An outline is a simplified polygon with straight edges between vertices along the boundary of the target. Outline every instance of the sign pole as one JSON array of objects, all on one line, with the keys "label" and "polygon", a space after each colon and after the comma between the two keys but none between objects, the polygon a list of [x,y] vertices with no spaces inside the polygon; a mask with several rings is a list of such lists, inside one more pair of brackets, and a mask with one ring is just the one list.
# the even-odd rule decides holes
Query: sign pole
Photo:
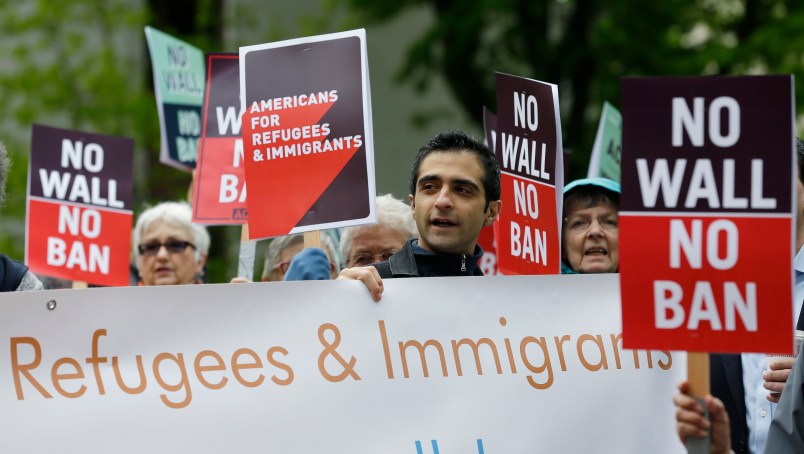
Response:
[{"label": "sign pole", "polygon": [[[710,368],[709,353],[703,352],[688,352],[687,361],[688,373],[689,393],[693,396],[704,409],[704,416],[709,420],[709,416],[704,397],[710,394]],[[704,454],[710,452],[710,435],[708,434],[704,437],[687,437],[687,452],[690,454]]]},{"label": "sign pole", "polygon": [[320,230],[316,230],[312,231],[304,232],[304,248],[321,248],[322,246],[320,232]]},{"label": "sign pole", "polygon": [[241,234],[241,239],[239,251],[238,266],[238,270],[237,275],[251,280],[253,279],[257,240],[249,240],[249,236],[248,223],[242,225]]}]

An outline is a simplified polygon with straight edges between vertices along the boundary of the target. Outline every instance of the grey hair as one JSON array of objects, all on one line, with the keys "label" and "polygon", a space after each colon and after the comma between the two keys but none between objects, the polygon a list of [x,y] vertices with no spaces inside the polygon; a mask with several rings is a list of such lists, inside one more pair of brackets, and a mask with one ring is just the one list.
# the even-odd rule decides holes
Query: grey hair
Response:
[{"label": "grey hair", "polygon": [[5,200],[6,191],[5,190],[10,163],[5,145],[0,141],[0,205],[2,205]]},{"label": "grey hair", "polygon": [[178,202],[169,201],[162,202],[142,212],[138,218],[132,236],[132,250],[135,256],[138,255],[138,247],[143,234],[153,222],[160,220],[172,225],[182,227],[188,229],[191,233],[195,247],[195,254],[196,260],[200,260],[202,255],[207,255],[210,244],[210,237],[206,228],[202,225],[192,223],[192,209],[188,203],[184,202]]},{"label": "grey hair", "polygon": [[[396,230],[405,235],[407,239],[418,238],[419,234],[409,205],[389,194],[376,197],[376,211],[377,225]],[[375,225],[371,224],[344,228],[341,237],[341,250],[345,262],[348,261],[349,252],[351,248],[354,235],[361,229]]]},{"label": "grey hair", "polygon": [[[279,262],[279,258],[281,254],[285,249],[304,242],[304,234],[293,234],[279,237],[272,239],[266,250],[262,278],[265,279],[269,277],[271,273]],[[330,236],[321,231],[321,239],[322,245],[331,262],[339,269],[338,260],[335,253],[335,247]]]}]

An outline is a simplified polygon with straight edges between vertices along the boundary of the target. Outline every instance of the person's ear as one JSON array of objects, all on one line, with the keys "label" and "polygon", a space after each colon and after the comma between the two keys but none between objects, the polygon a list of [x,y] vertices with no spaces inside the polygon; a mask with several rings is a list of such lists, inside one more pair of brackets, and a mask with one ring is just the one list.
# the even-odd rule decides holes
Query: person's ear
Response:
[{"label": "person's ear", "polygon": [[491,201],[489,204],[484,221],[484,226],[488,226],[492,224],[497,217],[498,217],[501,210],[502,203],[500,199],[496,201]]},{"label": "person's ear", "polygon": [[207,258],[207,254],[206,253],[202,253],[197,261],[196,266],[196,275],[201,276],[203,275],[204,266],[205,266]]},{"label": "person's ear", "polygon": [[409,197],[410,206],[411,208],[411,212],[415,220],[415,199],[414,195],[410,194]]}]

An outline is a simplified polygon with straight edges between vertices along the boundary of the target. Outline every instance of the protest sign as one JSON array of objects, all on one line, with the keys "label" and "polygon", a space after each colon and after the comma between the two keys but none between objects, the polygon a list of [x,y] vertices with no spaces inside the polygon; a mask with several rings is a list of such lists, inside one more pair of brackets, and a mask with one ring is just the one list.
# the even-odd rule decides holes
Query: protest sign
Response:
[{"label": "protest sign", "polygon": [[246,179],[249,183],[248,220],[250,238],[261,238],[300,232],[374,222],[374,165],[366,50],[364,30],[353,31],[240,48],[240,83],[244,114],[242,124]]},{"label": "protest sign", "polygon": [[625,345],[629,348],[669,348],[703,352],[790,352],[792,348],[792,290],[793,210],[795,182],[792,81],[790,76],[745,77],[629,78],[622,81],[623,136],[622,191],[620,222],[620,264]]},{"label": "protest sign", "polygon": [[195,168],[198,149],[198,140],[202,128],[200,115],[204,89],[204,56],[201,50],[183,41],[150,27],[144,27],[152,64],[155,93],[161,129],[161,143],[160,162],[179,169],[190,171]]},{"label": "protest sign", "polygon": [[590,157],[588,172],[588,177],[604,177],[619,182],[620,180],[620,166],[622,135],[622,117],[619,111],[608,102],[604,102],[604,104],[598,128]]},{"label": "protest sign", "polygon": [[[683,453],[674,430],[673,392],[684,371],[682,355],[667,351],[624,351],[620,345],[618,280],[615,275],[583,276],[518,276],[487,278],[388,279],[382,303],[374,304],[361,282],[334,281],[140,287],[5,294],[0,310],[0,344],[0,420],[6,435],[0,438],[0,451],[18,453],[65,452],[106,453],[110,446],[123,446],[127,452],[184,452],[383,453],[387,454],[568,452]],[[49,436],[32,436],[46,426]]]},{"label": "protest sign", "polygon": [[193,222],[211,225],[243,224],[247,222],[245,173],[243,166],[243,147],[241,135],[239,59],[237,54],[210,54],[205,55],[207,72],[205,96],[202,111],[203,125],[198,154],[193,202]]},{"label": "protest sign", "polygon": [[132,171],[134,143],[132,139],[33,125],[32,146],[29,163],[26,242],[26,261],[32,271],[49,276],[107,286],[123,286],[129,283],[130,238],[132,223]]},{"label": "protest sign", "polygon": [[560,270],[560,227],[563,180],[563,157],[557,86],[529,79],[497,73],[497,139],[495,152],[501,167],[502,208],[499,218],[499,235],[496,239],[498,266],[501,274],[558,274]]},{"label": "protest sign", "polygon": [[[482,228],[477,242],[483,250],[483,255],[479,261],[479,265],[485,276],[499,275],[497,263],[496,242],[495,228],[499,225],[499,221],[495,220],[493,224]],[[496,145],[496,115],[484,107],[483,111],[484,129],[484,143],[494,152]]]},{"label": "protest sign", "polygon": [[495,231],[494,227],[497,223],[493,224],[482,228],[478,237],[477,244],[483,249],[483,254],[479,260],[478,265],[485,276],[491,276],[500,274],[498,269],[496,248]]}]

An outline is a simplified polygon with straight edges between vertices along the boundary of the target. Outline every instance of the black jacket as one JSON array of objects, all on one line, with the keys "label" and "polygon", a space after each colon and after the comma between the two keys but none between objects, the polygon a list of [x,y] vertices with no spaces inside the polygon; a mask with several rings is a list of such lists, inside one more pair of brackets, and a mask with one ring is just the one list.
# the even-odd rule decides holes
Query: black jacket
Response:
[{"label": "black jacket", "polygon": [[16,291],[20,285],[24,276],[28,272],[28,267],[18,262],[13,260],[2,254],[0,254],[0,292]]},{"label": "black jacket", "polygon": [[[477,263],[483,252],[481,248],[476,246],[475,255],[449,254],[426,254],[418,255],[414,253],[413,242],[418,240],[412,239],[407,241],[400,251],[390,257],[388,261],[372,264],[378,271],[381,278],[403,278],[429,276],[464,276],[468,275],[483,276],[483,272]],[[425,268],[433,270],[432,272],[423,271],[419,268]]]}]

